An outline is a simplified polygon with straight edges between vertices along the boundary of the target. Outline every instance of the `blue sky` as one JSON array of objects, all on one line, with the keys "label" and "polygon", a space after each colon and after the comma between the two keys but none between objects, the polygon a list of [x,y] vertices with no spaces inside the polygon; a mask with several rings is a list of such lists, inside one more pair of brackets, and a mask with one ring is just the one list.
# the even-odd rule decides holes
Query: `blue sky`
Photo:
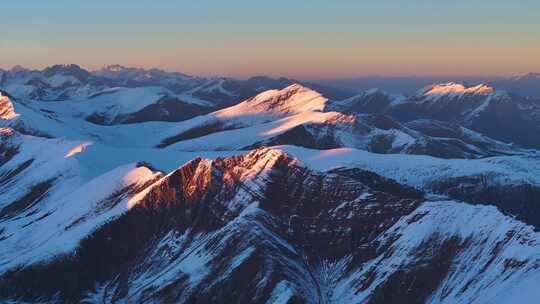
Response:
[{"label": "blue sky", "polygon": [[36,0],[32,1],[9,1],[2,3],[0,54],[0,66],[6,68],[18,64],[38,68],[57,63],[76,63],[91,69],[114,63],[132,66],[157,67],[200,75],[218,75],[243,76],[261,74],[317,78],[380,75],[510,75],[540,70],[540,0],[500,1],[424,1],[420,0],[368,1],[233,1],[158,1],[96,0],[92,1],[62,0],[52,1]]}]

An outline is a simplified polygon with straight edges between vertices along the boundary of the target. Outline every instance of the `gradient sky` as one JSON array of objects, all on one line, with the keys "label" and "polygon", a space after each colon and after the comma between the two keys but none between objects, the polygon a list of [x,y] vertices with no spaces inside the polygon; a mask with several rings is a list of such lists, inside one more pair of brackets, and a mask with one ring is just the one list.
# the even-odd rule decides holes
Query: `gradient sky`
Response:
[{"label": "gradient sky", "polygon": [[511,75],[540,70],[540,0],[495,0],[487,1],[467,0],[428,1],[418,0],[369,1],[328,0],[216,1],[84,0],[2,1],[0,52],[0,67],[7,68],[17,64],[38,69],[56,63],[75,63],[90,69],[116,63],[129,66],[156,67],[197,75],[222,75],[242,77],[261,74],[310,78],[349,77],[376,75],[389,76],[412,75]]}]

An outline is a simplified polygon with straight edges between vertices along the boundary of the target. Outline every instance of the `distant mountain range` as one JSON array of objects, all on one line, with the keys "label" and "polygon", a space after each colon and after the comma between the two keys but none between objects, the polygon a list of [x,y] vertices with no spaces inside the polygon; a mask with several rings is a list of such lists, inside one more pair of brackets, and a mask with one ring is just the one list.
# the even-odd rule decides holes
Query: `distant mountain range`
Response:
[{"label": "distant mountain range", "polygon": [[[16,66],[9,70],[0,70],[0,86],[11,93],[15,98],[22,98],[55,101],[86,98],[105,89],[116,87],[134,88],[145,86],[162,87],[170,91],[169,95],[181,95],[188,103],[195,99],[206,101],[216,107],[221,107],[241,101],[265,90],[279,88],[300,82],[294,79],[280,78],[272,78],[263,76],[253,77],[246,80],[238,80],[230,78],[201,78],[175,72],[167,72],[157,69],[147,69],[125,67],[118,65],[112,65],[96,71],[88,71],[75,64],[57,65],[48,67],[40,71],[27,69],[20,66]],[[351,92],[321,85],[306,83],[330,97],[335,98],[343,98],[351,95]]]},{"label": "distant mountain range", "polygon": [[245,80],[194,77],[178,73],[113,66],[91,72],[74,65],[57,65],[37,72],[18,67],[0,73],[0,303],[480,303],[536,303],[540,298],[537,287],[540,277],[540,99],[510,93],[490,85],[449,82],[430,84],[410,94],[393,94],[377,88],[355,93],[283,78],[256,77]]},{"label": "distant mountain range", "polygon": [[524,75],[506,78],[500,77],[405,77],[365,77],[342,79],[334,79],[318,80],[314,82],[329,86],[358,92],[374,88],[379,88],[388,92],[409,95],[413,95],[420,88],[435,83],[447,82],[452,81],[456,82],[477,83],[484,83],[502,90],[519,95],[524,96],[540,98],[540,73],[530,73]]}]

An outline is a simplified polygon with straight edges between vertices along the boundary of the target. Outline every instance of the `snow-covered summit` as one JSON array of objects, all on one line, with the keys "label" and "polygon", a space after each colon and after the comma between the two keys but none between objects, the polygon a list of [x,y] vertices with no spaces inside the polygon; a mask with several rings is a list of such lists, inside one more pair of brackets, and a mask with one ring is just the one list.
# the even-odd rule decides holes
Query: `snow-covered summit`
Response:
[{"label": "snow-covered summit", "polygon": [[0,119],[5,120],[9,120],[17,117],[18,115],[15,111],[12,103],[10,99],[6,94],[1,91],[0,92]]},{"label": "snow-covered summit", "polygon": [[434,84],[429,86],[419,91],[417,95],[428,97],[435,96],[433,97],[447,96],[449,95],[457,97],[462,96],[467,94],[482,95],[487,95],[492,94],[496,91],[494,88],[484,84],[481,84],[473,86],[467,86],[466,84],[451,82],[447,83]]},{"label": "snow-covered summit", "polygon": [[7,71],[10,73],[24,73],[31,72],[31,70],[23,67],[24,66],[18,65],[16,65]]},{"label": "snow-covered summit", "polygon": [[299,84],[294,84],[280,90],[269,90],[261,93],[237,105],[218,112],[218,116],[223,117],[231,117],[240,114],[244,115],[249,114],[273,114],[282,115],[295,114],[313,111],[323,111],[327,105],[328,99],[317,92]]}]

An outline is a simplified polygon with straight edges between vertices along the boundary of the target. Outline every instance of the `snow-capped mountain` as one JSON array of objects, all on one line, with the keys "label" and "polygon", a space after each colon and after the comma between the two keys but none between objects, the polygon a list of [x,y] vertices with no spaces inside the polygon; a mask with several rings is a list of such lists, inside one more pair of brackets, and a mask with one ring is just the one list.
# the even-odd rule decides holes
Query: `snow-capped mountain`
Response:
[{"label": "snow-capped mountain", "polygon": [[0,91],[0,119],[5,120],[11,120],[17,117],[17,113],[15,112],[13,104],[11,101],[10,96],[6,93],[2,91]]},{"label": "snow-capped mountain", "polygon": [[421,90],[418,95],[428,98],[436,99],[446,97],[452,98],[468,96],[481,95],[489,95],[494,93],[495,91],[492,87],[482,84],[474,86],[467,86],[463,84],[459,83],[452,83],[435,84],[427,87]]},{"label": "snow-capped mountain", "polygon": [[[484,85],[472,86],[456,83],[432,85],[409,97],[371,90],[356,96],[339,98],[302,84],[262,77],[241,81],[224,78],[204,79],[160,71],[112,66],[90,73],[75,66],[55,66],[40,72],[17,68],[1,73],[0,81],[0,302],[15,303],[408,303],[533,303],[539,301],[540,257],[540,153],[501,141],[503,132],[482,127],[499,124],[502,128],[509,117],[515,118],[513,132],[537,123],[536,101],[501,92]],[[521,137],[511,137],[512,142],[520,143]]]},{"label": "snow-capped mountain", "polygon": [[430,119],[455,123],[500,141],[517,144],[529,148],[540,148],[540,140],[536,135],[540,128],[540,99],[528,98],[497,90],[492,87],[485,85],[468,86],[460,83],[443,83],[429,86],[419,91],[415,95],[408,97],[391,95],[386,93],[362,94],[345,101],[340,104],[341,111],[385,114],[393,117],[402,122],[408,122],[419,119]]}]

